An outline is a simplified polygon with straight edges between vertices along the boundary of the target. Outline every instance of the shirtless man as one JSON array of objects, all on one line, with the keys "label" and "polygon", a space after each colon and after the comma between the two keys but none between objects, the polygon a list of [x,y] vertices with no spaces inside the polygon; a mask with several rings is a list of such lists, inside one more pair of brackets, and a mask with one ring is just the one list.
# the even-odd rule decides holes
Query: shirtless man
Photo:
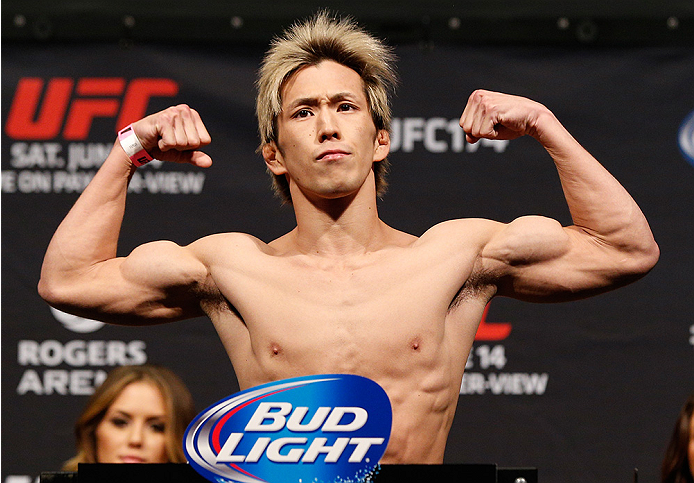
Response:
[{"label": "shirtless man", "polygon": [[[574,300],[624,285],[646,274],[658,260],[658,249],[643,214],[624,188],[575,141],[546,107],[527,99],[484,91],[472,93],[460,121],[469,141],[533,136],[546,148],[557,168],[574,223],[566,228],[551,219],[530,215],[505,224],[483,219],[461,219],[439,223],[418,237],[393,229],[378,218],[376,200],[384,185],[382,168],[389,151],[387,87],[394,81],[391,51],[350,23],[320,15],[295,28],[269,50],[260,73],[258,107],[262,154],[279,191],[294,206],[297,228],[268,244],[244,233],[211,234],[183,248],[167,240],[144,244],[125,257],[115,256],[129,179],[136,168],[117,141],[100,170],[55,233],[45,257],[39,291],[46,301],[64,311],[119,324],[146,325],[206,315],[211,319],[229,355],[242,389],[284,378],[324,373],[354,373],[376,380],[389,395],[393,409],[392,436],[382,463],[441,463],[458,398],[465,363],[486,304],[496,295],[532,301]],[[183,104],[149,116],[131,125],[146,150],[157,159],[208,167],[212,160],[198,149],[212,141],[198,113]]]}]

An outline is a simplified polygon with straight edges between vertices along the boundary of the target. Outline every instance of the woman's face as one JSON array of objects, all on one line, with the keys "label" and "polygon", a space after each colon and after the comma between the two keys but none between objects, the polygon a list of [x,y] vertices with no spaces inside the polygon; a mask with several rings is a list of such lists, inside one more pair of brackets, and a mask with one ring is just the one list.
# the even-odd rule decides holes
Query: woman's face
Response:
[{"label": "woman's face", "polygon": [[689,436],[688,455],[688,459],[690,472],[694,477],[694,415],[690,419]]},{"label": "woman's face", "polygon": [[108,409],[104,417],[96,429],[96,454],[98,463],[165,463],[169,461],[166,452],[166,429],[167,419],[163,397],[157,387],[148,382],[136,381],[126,386]]}]

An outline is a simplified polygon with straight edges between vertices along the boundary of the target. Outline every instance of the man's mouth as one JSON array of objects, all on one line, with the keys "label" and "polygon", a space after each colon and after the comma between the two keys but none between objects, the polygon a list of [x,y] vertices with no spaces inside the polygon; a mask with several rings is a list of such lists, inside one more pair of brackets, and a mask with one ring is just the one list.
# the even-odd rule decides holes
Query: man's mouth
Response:
[{"label": "man's mouth", "polygon": [[321,153],[316,159],[319,161],[327,161],[336,160],[348,155],[348,153],[344,151],[340,150],[328,150]]}]

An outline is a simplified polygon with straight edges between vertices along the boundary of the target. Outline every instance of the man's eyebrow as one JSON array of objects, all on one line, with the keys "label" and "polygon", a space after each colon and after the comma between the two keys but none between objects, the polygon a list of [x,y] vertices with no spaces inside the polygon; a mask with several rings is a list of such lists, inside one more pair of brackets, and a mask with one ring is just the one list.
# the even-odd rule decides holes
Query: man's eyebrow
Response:
[{"label": "man's eyebrow", "polygon": [[[286,107],[289,111],[299,106],[308,106],[313,107],[319,104],[319,97],[304,97],[296,99],[290,104]],[[334,94],[329,98],[329,102],[332,104],[345,100],[350,100],[356,97],[353,93],[347,91]]]}]

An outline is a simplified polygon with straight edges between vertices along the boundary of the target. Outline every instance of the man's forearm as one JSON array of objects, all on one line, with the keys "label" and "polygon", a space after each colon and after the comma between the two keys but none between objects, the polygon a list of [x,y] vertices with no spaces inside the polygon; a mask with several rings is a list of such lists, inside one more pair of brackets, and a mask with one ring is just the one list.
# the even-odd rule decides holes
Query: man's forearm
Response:
[{"label": "man's forearm", "polygon": [[539,117],[537,131],[534,135],[542,144],[554,160],[574,225],[595,238],[626,254],[648,258],[657,257],[658,250],[646,219],[639,207],[623,186],[589,153],[574,139],[550,112]]},{"label": "man's forearm", "polygon": [[124,214],[128,183],[135,169],[117,141],[111,152],[95,176],[73,206],[54,234],[44,258],[39,286],[39,290],[42,296],[48,299],[56,297],[61,285],[67,283],[99,262],[116,257],[119,234]]}]

